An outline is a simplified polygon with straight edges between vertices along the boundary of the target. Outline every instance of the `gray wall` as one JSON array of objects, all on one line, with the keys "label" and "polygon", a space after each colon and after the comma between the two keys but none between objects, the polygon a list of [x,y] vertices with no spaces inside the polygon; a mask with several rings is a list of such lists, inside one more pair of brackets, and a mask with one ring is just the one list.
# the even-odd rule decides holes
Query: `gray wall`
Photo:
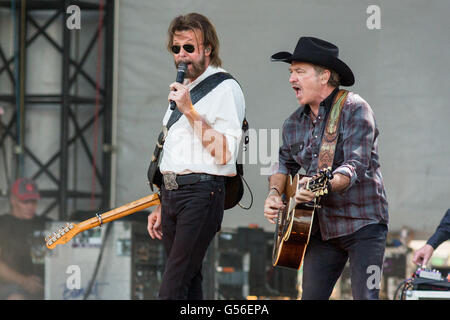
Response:
[{"label": "gray wall", "polygon": [[[450,135],[448,123],[450,112],[447,106],[450,96],[448,88],[450,43],[448,34],[450,5],[448,1],[399,0],[395,1],[237,1],[163,1],[130,0],[120,1],[119,110],[119,139],[117,203],[124,203],[148,193],[145,175],[148,163],[167,103],[167,85],[174,80],[175,74],[171,57],[165,49],[166,31],[171,19],[177,15],[195,11],[207,15],[216,26],[221,42],[221,53],[225,68],[238,79],[243,88],[246,100],[248,121],[253,129],[267,129],[266,137],[269,143],[271,129],[279,129],[283,120],[296,108],[296,101],[288,82],[287,64],[269,62],[270,54],[280,50],[292,51],[300,35],[310,35],[324,38],[338,45],[341,58],[350,65],[356,76],[356,84],[350,88],[367,100],[374,110],[380,131],[379,152],[390,206],[391,230],[396,230],[404,226],[431,233],[449,205],[448,198],[450,148],[445,141]],[[255,196],[253,208],[249,212],[237,208],[225,213],[224,226],[236,226],[256,223],[270,231],[274,228],[263,219],[263,205],[267,188],[267,176],[261,174],[261,169],[269,166],[258,157],[258,164],[247,164],[245,174]],[[370,30],[366,23],[372,13],[366,13],[368,5],[377,4],[381,10],[381,29]],[[261,139],[251,139],[253,148]]]},{"label": "gray wall", "polygon": [[[296,101],[288,83],[287,65],[269,62],[269,55],[280,50],[292,51],[300,35],[310,35],[324,38],[339,45],[341,58],[351,66],[356,76],[356,83],[351,89],[367,100],[374,110],[380,131],[380,156],[390,208],[391,231],[406,226],[420,231],[432,232],[448,206],[448,197],[450,148],[445,141],[450,132],[448,124],[450,112],[445,103],[450,97],[448,85],[450,43],[448,34],[450,23],[447,17],[450,7],[447,1],[341,1],[197,1],[186,1],[182,4],[164,1],[129,1],[120,2],[119,111],[118,203],[124,203],[148,192],[145,175],[148,163],[167,103],[167,85],[172,82],[175,74],[171,57],[165,50],[165,35],[170,20],[176,15],[195,11],[206,14],[216,26],[221,42],[221,55],[226,69],[240,81],[246,98],[248,119],[253,129],[267,129],[267,139],[270,143],[270,129],[279,129],[283,120],[296,108]],[[268,176],[261,175],[261,169],[269,166],[260,159],[258,164],[247,164],[245,175],[256,198],[251,212],[235,209],[226,212],[223,226],[235,226],[256,223],[269,230],[274,228],[262,218]],[[373,3],[381,8],[381,29],[370,30],[365,23],[372,14],[365,11]],[[252,148],[260,141],[252,139]]]}]

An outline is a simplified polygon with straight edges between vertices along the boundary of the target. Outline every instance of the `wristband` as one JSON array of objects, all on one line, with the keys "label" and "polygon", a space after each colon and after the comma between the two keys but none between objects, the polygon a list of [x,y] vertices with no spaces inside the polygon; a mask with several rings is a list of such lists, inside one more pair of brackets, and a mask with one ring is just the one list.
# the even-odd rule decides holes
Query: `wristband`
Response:
[{"label": "wristband", "polygon": [[277,193],[279,197],[281,195],[277,188],[275,187],[271,187],[269,190],[269,195],[271,192],[271,190],[275,190]]}]

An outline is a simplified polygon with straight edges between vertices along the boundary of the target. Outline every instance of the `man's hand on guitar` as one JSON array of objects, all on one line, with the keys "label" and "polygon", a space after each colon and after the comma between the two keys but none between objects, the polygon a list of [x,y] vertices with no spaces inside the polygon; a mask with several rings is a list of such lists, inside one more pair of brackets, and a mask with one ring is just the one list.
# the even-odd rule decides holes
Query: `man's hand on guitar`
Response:
[{"label": "man's hand on guitar", "polygon": [[158,205],[156,209],[148,216],[148,224],[147,229],[152,239],[156,238],[160,240],[162,239],[161,218],[161,205]]},{"label": "man's hand on guitar", "polygon": [[264,209],[264,215],[267,220],[272,224],[276,224],[276,220],[278,216],[280,210],[284,210],[285,206],[281,198],[281,196],[275,193],[271,192],[267,197],[265,202]]},{"label": "man's hand on guitar", "polygon": [[305,187],[308,181],[311,180],[311,177],[304,177],[300,179],[299,184],[299,188],[297,188],[295,196],[295,201],[298,203],[303,203],[312,201],[315,197],[315,193],[309,190],[306,190]]}]

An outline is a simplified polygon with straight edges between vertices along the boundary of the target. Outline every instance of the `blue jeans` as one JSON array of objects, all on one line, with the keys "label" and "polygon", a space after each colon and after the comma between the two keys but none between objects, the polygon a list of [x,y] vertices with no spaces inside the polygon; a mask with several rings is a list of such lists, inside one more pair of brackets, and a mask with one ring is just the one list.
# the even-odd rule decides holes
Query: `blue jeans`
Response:
[{"label": "blue jeans", "polygon": [[[360,300],[378,299],[379,295],[379,286],[385,250],[387,231],[388,229],[386,224],[370,224],[349,235],[344,236],[323,241],[320,235],[320,230],[311,236],[304,258],[302,287],[303,291],[302,296],[302,300],[326,300],[330,298],[332,291],[348,260],[350,265],[351,283],[353,299]],[[375,286],[373,280],[377,281]]]}]

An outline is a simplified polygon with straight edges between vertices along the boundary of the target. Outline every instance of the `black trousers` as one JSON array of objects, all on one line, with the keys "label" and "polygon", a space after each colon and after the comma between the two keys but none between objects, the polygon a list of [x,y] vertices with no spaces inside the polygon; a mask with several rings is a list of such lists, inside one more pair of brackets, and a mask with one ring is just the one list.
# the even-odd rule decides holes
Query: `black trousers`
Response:
[{"label": "black trousers", "polygon": [[198,182],[194,184],[181,186],[176,190],[166,190],[163,185],[161,189],[161,199],[162,209],[161,220],[163,236],[162,240],[167,257],[166,264],[159,293],[159,299],[182,300],[186,299],[193,300],[203,299],[202,288],[202,265],[207,249],[216,233],[220,230],[224,211],[224,201],[225,193],[224,182],[212,180]]},{"label": "black trousers", "polygon": [[348,260],[350,263],[351,283],[353,298],[355,300],[370,300],[379,298],[380,284],[388,227],[384,224],[370,224],[360,229],[352,234],[325,241],[321,239],[320,230],[311,236],[305,255],[303,267],[302,300],[321,300],[330,298],[332,291]]}]

